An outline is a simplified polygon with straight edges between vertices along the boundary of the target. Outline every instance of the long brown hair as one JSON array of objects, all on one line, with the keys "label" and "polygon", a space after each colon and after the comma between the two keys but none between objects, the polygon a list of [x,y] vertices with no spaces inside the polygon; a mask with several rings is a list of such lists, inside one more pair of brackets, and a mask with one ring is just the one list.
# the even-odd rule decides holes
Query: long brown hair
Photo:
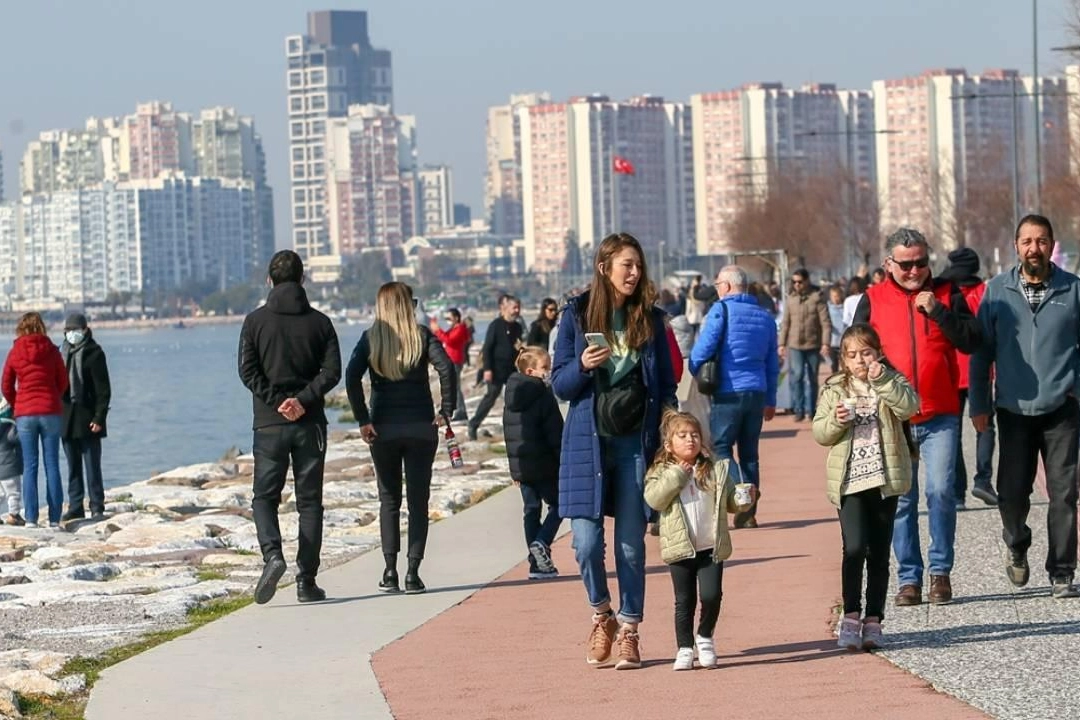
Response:
[{"label": "long brown hair", "polygon": [[623,307],[626,312],[625,342],[630,349],[639,350],[653,338],[653,325],[651,313],[653,302],[647,271],[645,255],[638,240],[628,233],[617,233],[606,236],[597,248],[593,266],[594,272],[585,319],[585,332],[598,332],[604,335],[610,346],[615,347],[615,339],[612,327],[612,318],[615,308],[615,289],[607,274],[611,272],[613,257],[626,248],[631,248],[637,252],[641,265],[641,272],[634,293],[627,298]]},{"label": "long brown hair", "polygon": [[371,353],[370,358],[371,368],[380,375],[392,381],[402,380],[408,372],[420,362],[424,350],[423,337],[415,319],[412,292],[409,286],[400,282],[389,282],[380,287],[376,300],[375,319],[368,332]]},{"label": "long brown hair", "polygon": [[38,312],[27,312],[20,319],[16,329],[16,337],[20,337],[34,334],[47,335],[46,327],[42,317]]},{"label": "long brown hair", "polygon": [[[657,468],[670,464],[680,464],[679,460],[670,449],[671,439],[676,431],[684,427],[689,427],[692,431],[696,431],[699,437],[704,436],[700,421],[693,415],[689,413],[676,411],[669,408],[664,411],[660,428],[661,445],[654,458],[653,467]],[[693,478],[699,489],[706,490],[710,489],[712,485],[714,464],[706,448],[703,443],[694,464]]]}]

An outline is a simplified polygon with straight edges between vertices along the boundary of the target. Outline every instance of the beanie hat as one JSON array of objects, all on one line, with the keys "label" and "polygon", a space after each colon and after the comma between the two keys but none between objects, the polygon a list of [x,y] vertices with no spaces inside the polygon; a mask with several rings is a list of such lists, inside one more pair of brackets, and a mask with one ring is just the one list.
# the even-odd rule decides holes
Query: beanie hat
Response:
[{"label": "beanie hat", "polygon": [[962,247],[952,251],[948,254],[949,266],[938,276],[944,279],[958,281],[978,276],[980,265],[979,256],[974,250],[968,247]]},{"label": "beanie hat", "polygon": [[84,314],[80,313],[69,314],[65,322],[65,330],[82,329],[87,329],[87,320]]}]

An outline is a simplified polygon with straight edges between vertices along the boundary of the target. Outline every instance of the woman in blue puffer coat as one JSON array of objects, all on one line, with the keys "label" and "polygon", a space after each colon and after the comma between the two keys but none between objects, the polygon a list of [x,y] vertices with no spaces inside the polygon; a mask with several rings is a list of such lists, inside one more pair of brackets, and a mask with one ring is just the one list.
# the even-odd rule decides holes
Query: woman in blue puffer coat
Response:
[{"label": "woman in blue puffer coat", "polygon": [[[614,663],[617,670],[641,667],[637,628],[643,617],[645,574],[645,530],[650,511],[643,498],[644,474],[658,448],[660,418],[664,406],[676,407],[676,384],[661,310],[654,308],[642,248],[633,236],[623,233],[606,236],[596,251],[592,284],[586,292],[568,302],[560,320],[552,373],[552,386],[557,396],[570,404],[563,435],[560,463],[559,512],[571,520],[574,550],[593,613],[586,662],[597,667]],[[612,610],[605,565],[604,516],[614,516],[614,551],[620,600],[618,616]]]}]

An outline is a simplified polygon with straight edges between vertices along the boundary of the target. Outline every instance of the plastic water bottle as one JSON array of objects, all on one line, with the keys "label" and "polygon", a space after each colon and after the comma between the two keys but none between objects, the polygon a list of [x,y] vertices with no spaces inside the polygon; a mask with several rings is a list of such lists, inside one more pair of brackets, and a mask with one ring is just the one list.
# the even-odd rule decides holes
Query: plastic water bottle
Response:
[{"label": "plastic water bottle", "polygon": [[452,469],[461,468],[464,464],[461,452],[455,434],[448,422],[445,431],[445,439]]}]

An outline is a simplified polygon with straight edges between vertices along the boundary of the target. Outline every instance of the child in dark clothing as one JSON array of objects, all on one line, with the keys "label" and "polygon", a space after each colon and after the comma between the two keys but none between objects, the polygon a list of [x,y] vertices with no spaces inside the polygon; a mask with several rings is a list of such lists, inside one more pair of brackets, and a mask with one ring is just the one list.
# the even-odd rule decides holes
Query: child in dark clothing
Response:
[{"label": "child in dark clothing", "polygon": [[23,464],[20,441],[16,429],[12,409],[5,398],[0,395],[0,498],[6,498],[7,512],[0,521],[6,525],[21,526],[26,523],[21,515],[21,487]]},{"label": "child in dark clothing", "polygon": [[[551,361],[547,351],[538,347],[526,347],[518,356],[516,362],[517,371],[510,376],[506,385],[503,419],[506,446],[512,480],[521,490],[524,508],[524,534],[529,553],[530,579],[544,579],[558,577],[558,572],[551,559],[550,548],[562,520],[558,513],[558,480],[563,418],[553,392],[544,379],[550,371]],[[541,523],[542,504],[548,504],[547,514]]]}]

